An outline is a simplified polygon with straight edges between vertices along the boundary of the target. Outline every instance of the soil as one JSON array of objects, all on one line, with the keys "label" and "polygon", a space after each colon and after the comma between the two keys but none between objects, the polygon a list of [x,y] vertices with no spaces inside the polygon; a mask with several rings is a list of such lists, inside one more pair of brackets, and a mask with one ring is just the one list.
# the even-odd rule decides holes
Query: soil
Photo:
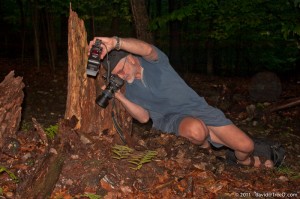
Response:
[{"label": "soil", "polygon": [[[210,104],[218,107],[238,126],[252,137],[261,137],[280,142],[285,147],[286,155],[284,163],[278,168],[271,169],[244,167],[228,164],[224,159],[227,148],[207,150],[193,144],[182,138],[161,132],[151,128],[151,122],[142,125],[134,120],[132,137],[136,144],[134,148],[125,147],[120,143],[115,144],[112,135],[96,134],[80,135],[72,130],[64,139],[69,139],[71,149],[65,158],[61,173],[50,198],[279,198],[300,198],[300,154],[300,109],[299,105],[266,114],[265,110],[299,96],[300,84],[294,81],[282,80],[282,87],[283,91],[278,102],[260,103],[251,101],[248,92],[249,78],[229,77],[212,77],[196,74],[188,74],[183,77],[190,86],[207,100]],[[1,59],[0,82],[10,70],[15,70],[16,76],[22,76],[26,86],[21,125],[16,142],[18,146],[3,150],[0,159],[0,198],[17,198],[18,184],[33,175],[36,167],[46,148],[42,143],[38,133],[32,122],[32,118],[36,118],[37,122],[45,129],[52,129],[64,116],[67,89],[67,63],[61,63],[54,73],[44,64],[38,73],[29,60],[22,64],[19,60]],[[53,148],[49,151],[55,155],[57,149]]]}]

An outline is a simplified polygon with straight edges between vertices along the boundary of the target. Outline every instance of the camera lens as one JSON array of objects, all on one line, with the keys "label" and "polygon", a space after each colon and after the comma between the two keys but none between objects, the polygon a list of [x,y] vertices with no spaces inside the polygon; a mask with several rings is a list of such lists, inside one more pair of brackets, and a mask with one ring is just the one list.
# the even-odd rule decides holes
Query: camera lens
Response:
[{"label": "camera lens", "polygon": [[96,102],[100,107],[105,108],[106,108],[108,104],[110,99],[113,97],[113,93],[110,90],[106,89],[102,92],[103,93],[96,98]]}]

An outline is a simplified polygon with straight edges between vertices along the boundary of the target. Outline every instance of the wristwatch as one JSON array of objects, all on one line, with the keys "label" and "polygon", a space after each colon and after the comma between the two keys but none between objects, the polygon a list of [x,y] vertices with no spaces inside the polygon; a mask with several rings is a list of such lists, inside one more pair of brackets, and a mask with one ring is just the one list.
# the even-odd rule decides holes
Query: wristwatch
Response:
[{"label": "wristwatch", "polygon": [[116,50],[120,50],[121,47],[120,38],[116,36],[113,37],[116,39],[116,43],[115,48]]}]

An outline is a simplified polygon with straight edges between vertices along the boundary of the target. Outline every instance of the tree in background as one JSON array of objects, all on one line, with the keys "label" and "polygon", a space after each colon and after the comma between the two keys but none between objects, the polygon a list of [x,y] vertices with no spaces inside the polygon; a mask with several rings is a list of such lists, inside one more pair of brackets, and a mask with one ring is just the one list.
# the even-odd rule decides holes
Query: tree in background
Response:
[{"label": "tree in background", "polygon": [[135,26],[136,37],[149,43],[153,43],[153,38],[152,34],[149,30],[149,18],[147,12],[146,5],[144,0],[130,0],[131,8]]},{"label": "tree in background", "polygon": [[[250,75],[265,68],[273,71],[294,73],[297,59],[299,59],[299,38],[300,32],[299,17],[299,0],[262,1],[258,0],[249,1],[235,0],[201,0],[171,1],[166,0],[156,1],[146,0],[145,4],[147,9],[141,10],[140,14],[136,15],[138,9],[130,5],[139,5],[145,1],[116,0],[111,1],[97,0],[88,1],[78,0],[72,2],[72,7],[85,22],[89,40],[96,35],[105,35],[110,36],[117,35],[124,37],[137,35],[135,29],[139,29],[138,35],[142,35],[147,40],[145,35],[149,34],[156,38],[152,41],[168,54],[171,62],[178,71],[183,72],[189,71],[221,75]],[[1,54],[20,55],[24,52],[30,52],[34,47],[37,61],[42,58],[47,57],[49,64],[54,71],[55,63],[61,54],[56,52],[66,52],[66,32],[65,26],[69,6],[69,2],[57,0],[49,1],[44,0],[34,1],[23,0],[16,4],[11,0],[3,0],[0,7],[2,28],[1,35]],[[8,53],[10,49],[19,53]],[[136,16],[142,19],[135,20]],[[148,19],[150,26],[146,25]],[[24,45],[24,51],[20,44]],[[15,33],[19,34],[17,38]]]}]

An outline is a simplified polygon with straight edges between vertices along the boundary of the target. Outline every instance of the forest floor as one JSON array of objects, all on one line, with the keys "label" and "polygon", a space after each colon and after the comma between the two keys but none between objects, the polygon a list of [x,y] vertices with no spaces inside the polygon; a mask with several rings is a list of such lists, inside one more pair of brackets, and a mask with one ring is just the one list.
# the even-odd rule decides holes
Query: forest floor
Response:
[{"label": "forest floor", "polygon": [[[268,138],[279,142],[285,147],[287,156],[283,164],[278,168],[270,169],[243,167],[239,167],[227,164],[223,158],[227,148],[215,149],[209,152],[181,138],[152,129],[150,122],[146,124],[133,123],[132,139],[136,141],[136,147],[132,148],[112,144],[112,138],[108,135],[88,135],[85,140],[78,138],[75,134],[70,136],[70,144],[80,146],[71,150],[70,155],[66,157],[58,180],[50,198],[167,198],[289,198],[300,198],[300,109],[299,105],[262,115],[263,110],[299,96],[300,87],[299,82],[291,81],[282,81],[282,93],[278,102],[262,103],[257,103],[250,100],[248,92],[249,78],[229,77],[210,77],[202,75],[191,74],[186,76],[184,80],[211,104],[223,110],[226,115],[239,127],[251,136]],[[17,198],[18,183],[32,175],[45,148],[41,143],[32,122],[33,117],[46,129],[53,129],[60,119],[64,117],[67,89],[67,66],[62,64],[54,76],[44,65],[38,73],[28,63],[23,65],[16,61],[0,59],[0,83],[9,71],[14,69],[16,76],[22,76],[25,84],[25,95],[23,107],[21,127],[17,138],[20,146],[10,150],[2,151],[0,158],[0,198]],[[121,159],[113,158],[124,151],[129,153],[123,155]],[[148,157],[148,162],[139,162],[142,157]],[[250,107],[255,107],[254,111],[249,111]],[[56,153],[55,149],[51,149],[52,154]],[[130,162],[135,159],[135,164]]]}]

